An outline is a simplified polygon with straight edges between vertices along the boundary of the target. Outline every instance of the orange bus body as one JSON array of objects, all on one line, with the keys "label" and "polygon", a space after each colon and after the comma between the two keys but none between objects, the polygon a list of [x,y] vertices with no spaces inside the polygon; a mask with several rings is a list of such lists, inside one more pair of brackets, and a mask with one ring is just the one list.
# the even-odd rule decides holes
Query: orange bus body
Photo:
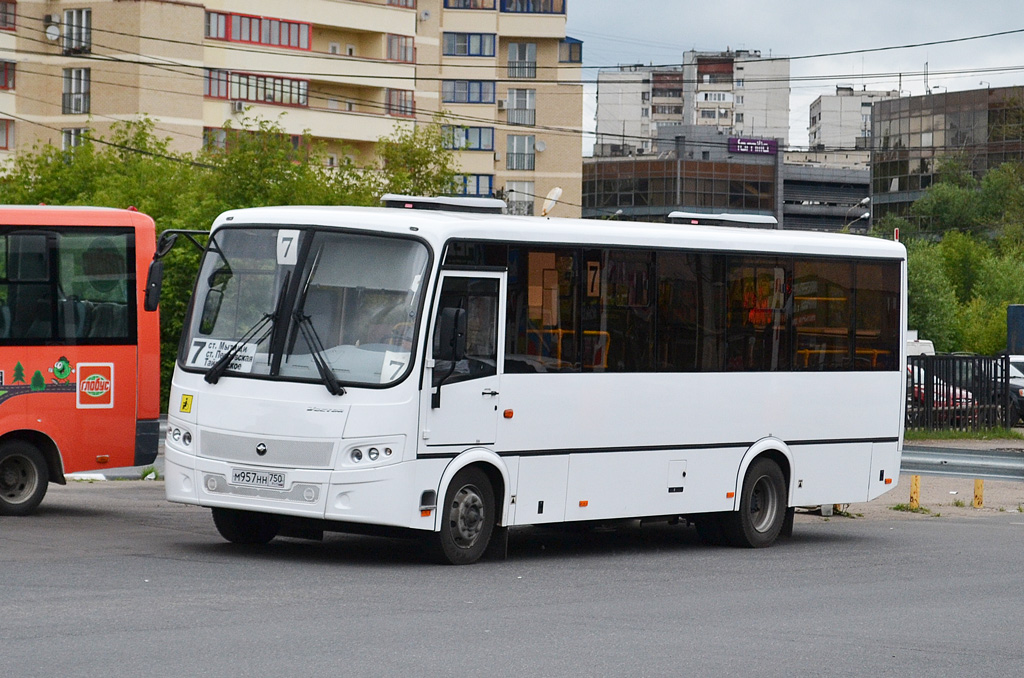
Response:
[{"label": "orange bus body", "polygon": [[[155,249],[155,225],[151,218],[136,211],[92,207],[0,206],[0,236],[4,249],[0,266],[0,401],[0,455],[9,441],[22,441],[37,449],[47,463],[46,480],[63,484],[67,473],[152,463],[156,457],[159,434],[159,404],[160,335],[158,313],[142,310],[147,270]],[[33,287],[34,279],[24,263],[20,271],[10,270],[19,235],[49,244],[34,251],[24,246],[26,262],[34,255],[51,280],[34,283],[35,288],[57,289],[59,300],[36,301],[38,309],[50,305],[44,327],[59,328],[49,336],[12,331],[20,313],[23,327],[32,319],[28,300],[18,306],[17,295]],[[125,303],[99,302],[65,296],[63,277],[75,275],[100,289],[121,289]],[[64,253],[57,264],[49,261],[59,255],[50,243],[67,242],[69,233],[83,245],[77,264],[64,263]],[[113,237],[115,233],[123,245],[123,259],[111,258]],[[18,466],[14,466],[0,482],[17,483]],[[125,262],[118,275],[118,261]]]}]

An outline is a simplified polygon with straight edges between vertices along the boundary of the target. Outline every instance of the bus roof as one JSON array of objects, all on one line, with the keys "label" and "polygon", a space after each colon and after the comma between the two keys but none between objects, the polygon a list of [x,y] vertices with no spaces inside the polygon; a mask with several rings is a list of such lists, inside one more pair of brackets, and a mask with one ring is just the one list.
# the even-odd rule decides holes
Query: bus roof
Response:
[{"label": "bus roof", "polygon": [[0,205],[0,226],[124,226],[146,224],[154,224],[150,217],[136,210],[105,207],[87,206],[19,205]]},{"label": "bus roof", "polygon": [[418,236],[430,242],[438,250],[448,240],[453,238],[510,242],[532,242],[556,245],[583,245],[672,248],[788,254],[796,253],[887,258],[906,258],[906,251],[901,243],[867,236],[807,231],[793,231],[608,220],[598,220],[483,214],[426,210],[401,210],[379,207],[328,207],[295,206],[250,208],[225,212],[214,221],[213,230],[230,224],[314,226],[352,229]]}]

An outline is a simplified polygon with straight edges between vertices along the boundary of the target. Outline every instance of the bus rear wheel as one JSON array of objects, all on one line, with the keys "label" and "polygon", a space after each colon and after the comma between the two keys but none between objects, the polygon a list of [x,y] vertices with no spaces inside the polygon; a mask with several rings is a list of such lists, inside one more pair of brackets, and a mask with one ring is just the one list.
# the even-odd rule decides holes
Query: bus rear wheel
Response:
[{"label": "bus rear wheel", "polygon": [[496,517],[494,493],[490,481],[484,472],[476,468],[467,468],[457,473],[448,487],[444,504],[440,507],[441,531],[436,535],[439,559],[443,562],[456,565],[471,564],[480,559],[486,550],[494,530]]},{"label": "bus rear wheel", "polygon": [[13,440],[0,445],[0,515],[23,516],[32,513],[39,505],[47,490],[49,479],[49,472],[44,458],[36,447],[25,441]]},{"label": "bus rear wheel", "polygon": [[759,458],[751,464],[744,478],[740,499],[739,511],[727,514],[722,526],[732,546],[751,548],[761,548],[769,546],[778,538],[785,521],[787,509],[786,484],[783,474],[777,463],[767,458]]},{"label": "bus rear wheel", "polygon": [[215,526],[223,538],[232,543],[253,545],[269,543],[276,536],[279,530],[279,523],[273,515],[223,508],[212,508],[212,513]]}]

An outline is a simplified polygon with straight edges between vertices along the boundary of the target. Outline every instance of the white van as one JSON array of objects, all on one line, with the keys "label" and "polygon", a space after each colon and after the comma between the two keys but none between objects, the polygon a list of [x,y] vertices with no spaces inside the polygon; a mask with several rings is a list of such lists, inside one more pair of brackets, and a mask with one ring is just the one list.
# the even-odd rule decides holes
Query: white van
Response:
[{"label": "white van", "polygon": [[935,355],[935,349],[932,341],[919,338],[917,330],[907,330],[907,356],[930,355]]}]

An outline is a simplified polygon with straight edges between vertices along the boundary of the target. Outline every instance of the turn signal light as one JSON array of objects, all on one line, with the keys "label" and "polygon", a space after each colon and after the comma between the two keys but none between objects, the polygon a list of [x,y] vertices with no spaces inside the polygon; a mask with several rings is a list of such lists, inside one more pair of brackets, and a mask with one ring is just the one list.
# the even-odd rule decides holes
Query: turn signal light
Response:
[{"label": "turn signal light", "polygon": [[503,411],[503,415],[505,419],[509,419],[513,418],[515,412],[511,409],[507,409]]},{"label": "turn signal light", "polygon": [[893,480],[892,478],[886,478],[885,480],[885,484],[888,485],[892,484]]},{"label": "turn signal light", "polygon": [[727,492],[726,497],[727,495],[727,498],[731,499],[735,497],[735,492]]}]

